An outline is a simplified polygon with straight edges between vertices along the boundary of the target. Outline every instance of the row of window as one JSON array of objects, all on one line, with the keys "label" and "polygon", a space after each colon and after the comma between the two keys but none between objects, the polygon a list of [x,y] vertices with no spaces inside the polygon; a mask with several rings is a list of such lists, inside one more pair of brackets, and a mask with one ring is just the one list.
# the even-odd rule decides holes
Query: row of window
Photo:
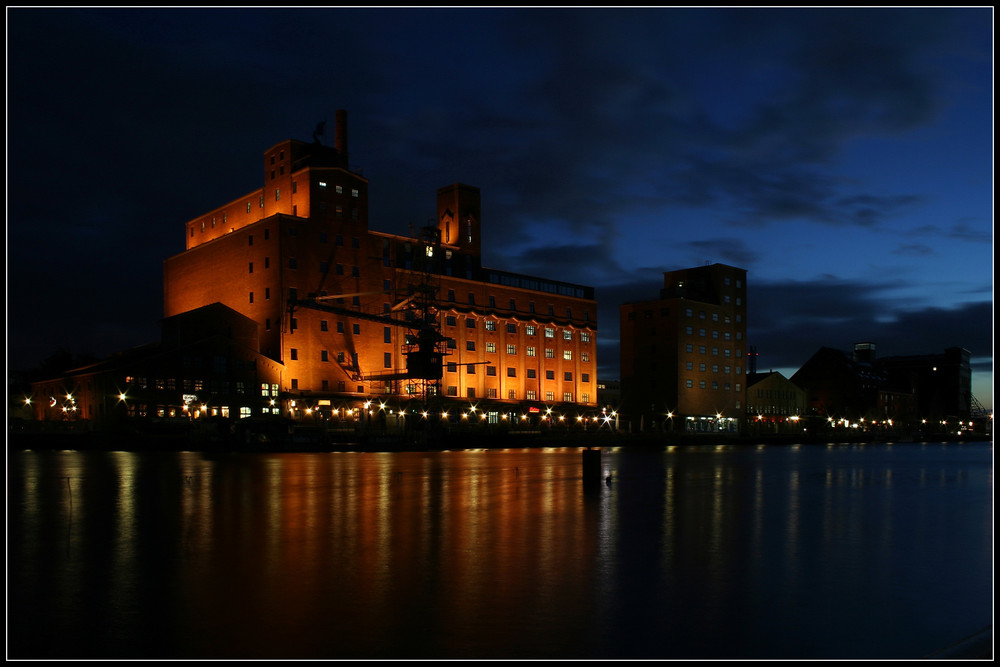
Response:
[{"label": "row of window", "polygon": [[[531,324],[525,324],[525,334],[529,336],[536,336],[539,326]],[[543,333],[545,338],[556,338],[556,329],[552,327],[542,327]],[[484,326],[487,331],[497,331],[497,321],[489,319],[484,321]],[[477,318],[471,317],[465,318],[465,327],[474,329],[477,325]],[[507,333],[516,334],[519,326],[515,323],[506,323],[506,329]],[[445,320],[445,324],[452,327],[457,326],[457,317],[448,315]],[[579,336],[581,342],[590,342],[591,336],[590,332],[584,331],[580,331]],[[565,328],[562,332],[562,340],[573,340],[573,331]]]},{"label": "row of window", "polygon": [[[456,362],[449,362],[446,366],[448,372],[458,372],[458,366],[462,365],[466,366],[466,373],[470,375],[476,375],[477,364],[460,364]],[[486,375],[494,378],[497,374],[497,367],[486,365]],[[506,376],[510,378],[517,378],[517,369],[513,367],[506,367]],[[530,368],[526,370],[526,377],[530,379],[537,379],[537,369]],[[545,380],[555,380],[555,370],[545,370]],[[573,381],[573,372],[563,372],[563,381],[569,382]],[[590,377],[589,373],[581,373],[581,383],[590,383]]]},{"label": "row of window", "polygon": [[[536,390],[530,389],[525,391],[525,400],[532,401],[538,400],[538,394]],[[448,385],[445,390],[446,396],[456,397],[458,394],[458,387],[453,385]],[[498,398],[498,390],[495,388],[487,388],[485,398],[489,398],[494,399]],[[545,402],[554,402],[556,394],[552,391],[545,391],[544,396]],[[466,389],[466,397],[472,399],[478,398],[475,388],[470,387]],[[517,390],[512,389],[508,389],[506,398],[510,400],[518,400]],[[573,392],[562,392],[562,402],[573,402]],[[584,403],[590,403],[590,393],[583,393],[580,400]]]},{"label": "row of window", "polygon": [[[686,362],[685,367],[686,371],[694,371],[694,366],[693,362]],[[703,363],[699,363],[698,371],[707,372],[707,364]],[[716,374],[720,372],[720,365],[712,365],[711,372]],[[730,366],[721,366],[723,374],[730,375]],[[735,369],[735,375],[742,375],[742,368],[738,366]]]},{"label": "row of window", "polygon": [[[697,335],[701,337],[707,337],[707,330],[701,327],[698,331]],[[711,337],[714,339],[720,339],[720,332],[717,330],[711,330]],[[685,328],[685,333],[688,335],[695,335],[694,328],[689,326]],[[731,336],[730,332],[722,332],[721,336],[723,340],[731,340]],[[744,334],[738,330],[735,334],[735,340],[742,340]]]},{"label": "row of window", "polygon": [[[730,348],[723,348],[723,356],[728,358],[732,356],[741,357],[741,350],[737,349],[735,355],[732,355]],[[707,354],[707,346],[702,345],[697,347],[700,354]],[[691,344],[687,344],[684,349],[688,353],[694,353],[694,346]],[[712,347],[712,356],[719,356],[719,352],[720,348],[716,347]]]},{"label": "row of window", "polygon": [[[524,354],[528,357],[537,357],[537,348],[534,346],[526,346]],[[496,343],[492,342],[485,342],[485,351],[488,353],[497,353],[497,348]],[[517,355],[517,346],[513,344],[508,344],[505,349],[508,355]],[[555,359],[555,352],[554,348],[544,348],[545,358],[551,359]],[[573,361],[573,350],[563,350],[562,357],[564,360]],[[590,352],[581,352],[580,360],[584,362],[590,362]],[[467,350],[471,351],[475,350],[475,341],[467,341]]]},{"label": "row of window", "polygon": [[[708,389],[709,387],[713,390],[720,390],[720,383],[713,381],[710,383],[704,380],[700,380],[696,382],[699,389]],[[735,383],[735,388],[729,383],[727,382],[722,385],[723,391],[730,391],[739,392],[743,389],[741,383]],[[695,388],[695,381],[691,379],[685,379],[685,388]]]}]

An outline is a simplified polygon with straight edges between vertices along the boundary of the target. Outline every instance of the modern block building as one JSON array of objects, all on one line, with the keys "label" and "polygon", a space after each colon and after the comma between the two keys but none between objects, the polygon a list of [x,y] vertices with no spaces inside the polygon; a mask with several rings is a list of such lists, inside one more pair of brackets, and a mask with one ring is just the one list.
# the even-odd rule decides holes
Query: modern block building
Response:
[{"label": "modern block building", "polygon": [[346,112],[338,111],[334,146],[289,140],[264,151],[263,187],[185,223],[186,250],[164,262],[164,311],[167,318],[218,301],[259,324],[261,353],[281,365],[280,392],[283,413],[294,416],[334,409],[338,403],[383,398],[491,403],[493,412],[558,404],[571,408],[597,406],[596,349],[597,309],[592,287],[487,268],[483,265],[481,196],[478,188],[462,184],[446,186],[437,192],[436,223],[423,228],[415,238],[369,230],[367,179],[348,167]]},{"label": "modern block building", "polygon": [[664,284],[658,299],[623,304],[620,308],[622,410],[629,415],[633,428],[663,428],[671,430],[727,432],[737,431],[745,411],[746,380],[744,370],[747,317],[746,270],[719,263],[664,273]]}]

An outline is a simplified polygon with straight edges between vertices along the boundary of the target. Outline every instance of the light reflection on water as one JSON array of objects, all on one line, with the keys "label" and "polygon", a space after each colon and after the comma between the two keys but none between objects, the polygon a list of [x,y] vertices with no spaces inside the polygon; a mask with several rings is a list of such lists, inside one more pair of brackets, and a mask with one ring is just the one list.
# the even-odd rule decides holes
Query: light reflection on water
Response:
[{"label": "light reflection on water", "polygon": [[664,450],[605,449],[599,478],[584,479],[580,448],[384,453],[257,454],[24,452],[11,455],[8,476],[8,629],[10,657],[187,657],[230,658],[416,657],[545,658],[578,657],[910,658],[924,656],[992,623],[992,447],[990,443],[888,445],[671,447]]}]

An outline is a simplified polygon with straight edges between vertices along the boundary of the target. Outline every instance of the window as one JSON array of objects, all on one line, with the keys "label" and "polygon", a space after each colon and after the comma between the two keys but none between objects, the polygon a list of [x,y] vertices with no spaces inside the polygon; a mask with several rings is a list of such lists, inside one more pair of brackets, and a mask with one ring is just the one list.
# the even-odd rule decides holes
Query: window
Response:
[{"label": "window", "polygon": [[537,335],[536,334],[536,327],[533,325],[526,325],[525,332],[526,330],[526,335],[531,336]]},{"label": "window", "polygon": [[563,355],[563,359],[566,360],[572,360],[572,351],[570,350],[564,350]]},{"label": "window", "polygon": [[493,366],[486,366],[487,376],[492,376],[490,377],[496,376],[497,367]]},{"label": "window", "polygon": [[383,362],[384,368],[392,368],[392,353],[386,352],[384,356]]},{"label": "window", "polygon": [[572,381],[572,372],[565,372],[564,375],[564,381]]},{"label": "window", "polygon": [[473,318],[466,318],[465,322],[466,328],[470,328],[474,329],[475,327],[475,319]]},{"label": "window", "polygon": [[356,323],[352,325],[352,328],[353,334],[358,335],[360,334],[360,324]]},{"label": "window", "polygon": [[486,345],[486,352],[489,353],[495,353],[496,351],[496,346],[494,342],[487,342]]},{"label": "window", "polygon": [[536,355],[536,348],[532,346],[530,346],[526,348],[526,355],[529,357],[535,357]]},{"label": "window", "polygon": [[383,337],[384,339],[384,343],[392,343],[391,334],[391,327],[386,326],[388,327],[384,327]]},{"label": "window", "polygon": [[564,392],[563,397],[563,401],[566,402],[572,402],[573,400],[573,394],[569,392]]},{"label": "window", "polygon": [[535,390],[530,389],[526,391],[526,399],[531,401],[536,400],[536,394]]},{"label": "window", "polygon": [[588,352],[582,352],[581,355],[581,361],[585,362],[589,362],[590,361],[590,357]]},{"label": "window", "polygon": [[297,267],[297,262],[296,258],[292,257],[294,258],[289,258],[289,269],[296,269]]},{"label": "window", "polygon": [[545,351],[545,358],[554,359],[554,349],[550,348],[546,348]]},{"label": "window", "polygon": [[507,344],[507,354],[511,355],[515,355],[516,353],[516,345],[511,344]]},{"label": "window", "polygon": [[475,374],[476,372],[476,366],[473,364],[468,364],[467,367],[467,374]]},{"label": "window", "polygon": [[517,329],[516,324],[512,323],[508,323],[507,326],[507,332],[512,334],[517,332]]},{"label": "window", "polygon": [[544,331],[544,336],[547,338],[554,338],[555,332],[556,331],[552,328],[545,328]]},{"label": "window", "polygon": [[554,371],[552,370],[546,370],[545,372],[547,381],[548,380],[554,380]]},{"label": "window", "polygon": [[251,291],[249,294],[249,303],[253,303],[254,301],[254,293]]},{"label": "window", "polygon": [[466,343],[466,347],[467,351],[475,351],[475,341],[469,340]]},{"label": "window", "polygon": [[572,340],[573,336],[572,331],[568,330],[564,330],[563,333],[563,339],[566,340]]},{"label": "window", "polygon": [[583,383],[587,383],[590,381],[589,374],[587,373],[583,373],[582,376],[581,380]]},{"label": "window", "polygon": [[328,321],[326,320],[321,320],[320,323],[320,330],[323,331],[328,331]]},{"label": "window", "polygon": [[324,362],[328,362],[329,360],[328,355],[328,351],[326,350],[322,350],[321,353],[321,361]]},{"label": "window", "polygon": [[507,377],[512,377],[510,378],[516,377],[516,368],[512,367],[508,367],[507,370]]},{"label": "window", "polygon": [[550,402],[554,401],[554,392],[552,391],[546,391],[545,394],[546,399],[545,400]]},{"label": "window", "polygon": [[249,262],[249,273],[253,274],[253,262]]},{"label": "window", "polygon": [[581,332],[580,334],[580,338],[581,342],[590,342],[590,333],[588,332]]},{"label": "window", "polygon": [[496,321],[492,320],[486,320],[485,325],[486,330],[489,331],[495,331],[496,329]]},{"label": "window", "polygon": [[295,348],[291,348],[290,351],[290,357],[293,361],[298,359],[297,353],[297,349]]},{"label": "window", "polygon": [[526,370],[527,376],[530,380],[536,378],[536,369],[530,369],[530,368]]}]

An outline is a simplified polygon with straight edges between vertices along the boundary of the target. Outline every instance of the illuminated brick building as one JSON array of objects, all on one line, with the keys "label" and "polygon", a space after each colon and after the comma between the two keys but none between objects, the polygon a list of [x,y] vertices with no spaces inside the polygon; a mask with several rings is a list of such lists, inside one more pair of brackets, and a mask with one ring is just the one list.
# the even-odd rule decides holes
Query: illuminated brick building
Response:
[{"label": "illuminated brick building", "polygon": [[477,188],[456,183],[437,192],[437,221],[414,238],[369,231],[367,179],[348,168],[346,113],[338,111],[334,146],[285,140],[264,153],[264,187],[186,223],[186,251],[164,261],[164,309],[167,317],[219,301],[259,324],[262,354],[282,364],[281,391],[285,414],[374,397],[425,399],[433,397],[490,405],[494,413],[555,404],[597,406],[596,309],[593,288],[485,268],[482,264],[480,192]]},{"label": "illuminated brick building", "polygon": [[746,380],[743,367],[746,335],[746,270],[719,264],[665,272],[663,287],[657,300],[627,303],[620,306],[622,410],[630,416],[633,427],[696,431],[737,431],[745,409]]}]

